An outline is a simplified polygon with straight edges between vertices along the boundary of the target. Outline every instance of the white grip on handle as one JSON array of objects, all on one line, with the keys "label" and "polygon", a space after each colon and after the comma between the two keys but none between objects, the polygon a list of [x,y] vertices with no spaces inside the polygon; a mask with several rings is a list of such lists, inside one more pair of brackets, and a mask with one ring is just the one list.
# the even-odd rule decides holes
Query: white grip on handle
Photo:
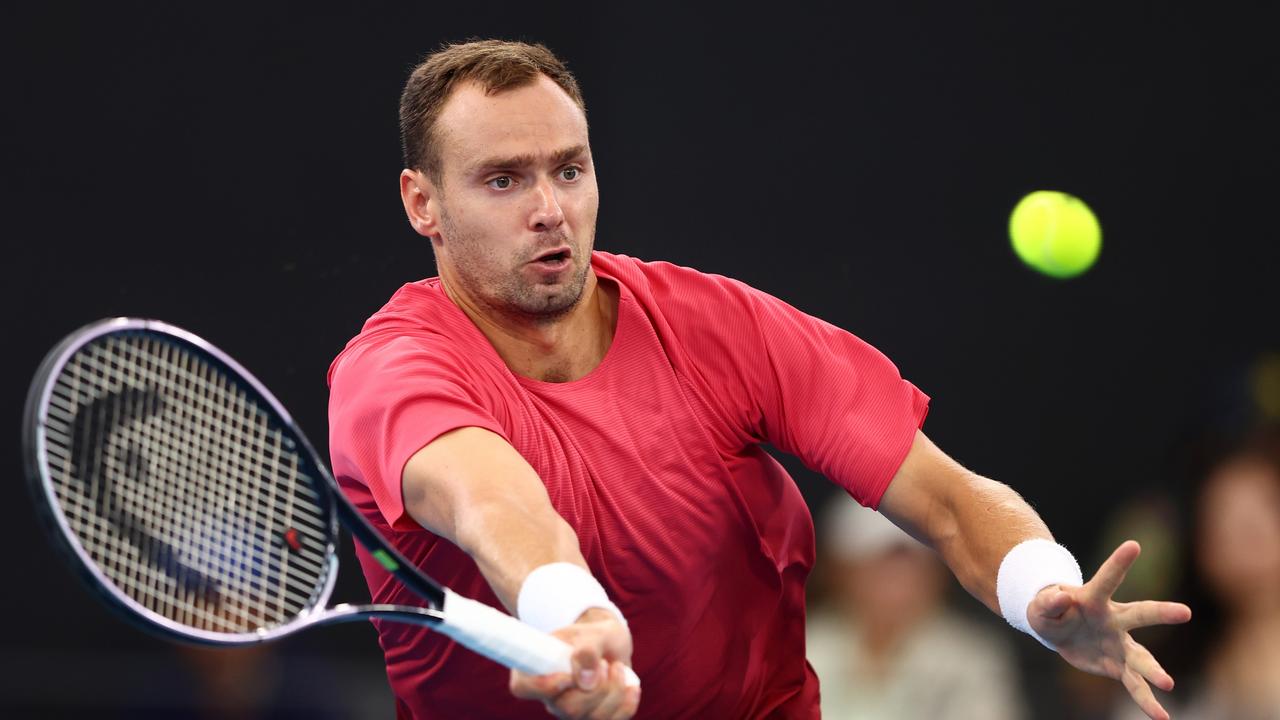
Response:
[{"label": "white grip on handle", "polygon": [[[572,647],[561,640],[534,628],[513,617],[482,603],[461,596],[446,588],[443,612],[444,620],[433,628],[476,652],[508,667],[530,674],[567,673],[571,671]],[[626,667],[626,686],[640,686],[639,678],[630,667]]]}]

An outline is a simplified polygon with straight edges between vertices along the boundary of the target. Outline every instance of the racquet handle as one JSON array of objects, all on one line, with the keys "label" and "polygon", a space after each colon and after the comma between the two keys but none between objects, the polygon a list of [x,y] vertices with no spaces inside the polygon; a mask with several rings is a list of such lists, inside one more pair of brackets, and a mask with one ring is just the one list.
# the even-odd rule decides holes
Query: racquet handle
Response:
[{"label": "racquet handle", "polygon": [[[536,629],[486,604],[466,598],[447,589],[443,610],[444,620],[433,628],[474,651],[511,668],[530,674],[571,673],[572,647],[560,639]],[[640,686],[640,679],[630,667],[625,667],[627,686]]]}]

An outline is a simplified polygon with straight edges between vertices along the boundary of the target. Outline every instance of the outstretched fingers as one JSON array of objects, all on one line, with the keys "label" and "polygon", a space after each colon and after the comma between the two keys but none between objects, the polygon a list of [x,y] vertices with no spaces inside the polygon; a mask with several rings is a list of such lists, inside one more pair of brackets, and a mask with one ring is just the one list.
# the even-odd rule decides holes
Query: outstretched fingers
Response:
[{"label": "outstretched fingers", "polygon": [[1160,689],[1167,692],[1172,690],[1174,686],[1174,680],[1163,668],[1148,649],[1131,638],[1126,638],[1125,646],[1126,656],[1126,664],[1141,675],[1146,680]]},{"label": "outstretched fingers", "polygon": [[1190,608],[1184,604],[1175,602],[1155,601],[1139,601],[1120,605],[1118,612],[1121,629],[1128,630],[1157,625],[1169,625],[1185,623],[1189,621],[1192,613]]},{"label": "outstretched fingers", "polygon": [[1169,720],[1170,716],[1156,699],[1152,691],[1146,682],[1137,671],[1131,668],[1126,668],[1123,672],[1120,679],[1131,696],[1143,711],[1153,720]]},{"label": "outstretched fingers", "polygon": [[1085,586],[1090,595],[1097,601],[1109,600],[1114,594],[1126,577],[1128,571],[1140,553],[1140,546],[1136,541],[1130,540],[1120,545],[1101,566],[1090,581]]}]

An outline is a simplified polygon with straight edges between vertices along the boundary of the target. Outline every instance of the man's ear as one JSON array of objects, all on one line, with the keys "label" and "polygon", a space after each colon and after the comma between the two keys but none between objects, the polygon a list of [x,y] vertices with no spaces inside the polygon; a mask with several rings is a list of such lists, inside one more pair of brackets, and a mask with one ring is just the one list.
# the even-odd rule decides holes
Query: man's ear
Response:
[{"label": "man's ear", "polygon": [[411,169],[403,169],[400,175],[400,192],[404,208],[410,224],[416,232],[425,237],[434,238],[439,235],[439,202],[437,190],[429,177],[422,171]]}]

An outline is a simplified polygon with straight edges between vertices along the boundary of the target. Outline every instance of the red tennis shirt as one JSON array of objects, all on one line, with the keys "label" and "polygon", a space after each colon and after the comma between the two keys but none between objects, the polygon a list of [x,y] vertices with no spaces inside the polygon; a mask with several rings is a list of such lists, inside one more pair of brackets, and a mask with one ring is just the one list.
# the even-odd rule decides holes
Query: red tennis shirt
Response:
[{"label": "red tennis shirt", "polygon": [[[555,508],[574,529],[591,570],[626,616],[634,639],[634,668],[644,683],[638,718],[818,718],[818,681],[804,659],[804,584],[815,557],[812,519],[791,477],[760,445],[769,442],[840,484],[864,505],[876,507],[926,414],[928,401],[881,353],[854,336],[739,282],[677,266],[598,252],[591,259],[598,277],[619,287],[617,326],[611,347],[598,367],[581,379],[563,383],[540,382],[513,374],[475,325],[446,295],[435,277],[403,286],[336,358],[329,372],[332,466],[348,498],[409,558],[458,593],[502,607],[468,555],[416,524],[403,508],[401,486],[402,467],[416,451],[450,429],[484,427],[506,438],[540,475]],[[377,628],[401,718],[546,718],[542,704],[511,697],[506,669],[420,627],[378,621]],[[375,603],[422,604],[362,550],[360,560]]]}]

